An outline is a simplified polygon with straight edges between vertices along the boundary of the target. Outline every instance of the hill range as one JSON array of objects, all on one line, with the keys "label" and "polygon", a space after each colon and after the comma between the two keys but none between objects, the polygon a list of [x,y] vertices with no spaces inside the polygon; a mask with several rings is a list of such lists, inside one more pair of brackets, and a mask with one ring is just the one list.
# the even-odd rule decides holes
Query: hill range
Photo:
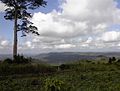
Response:
[{"label": "hill range", "polygon": [[[48,63],[57,64],[67,63],[76,61],[85,60],[93,60],[102,59],[100,58],[106,59],[110,57],[114,57],[113,56],[117,58],[120,58],[120,52],[53,52],[49,53],[44,53],[36,55],[32,54],[33,55],[28,55],[28,54],[24,56],[28,57],[32,57],[32,58],[37,60],[38,61],[43,61]],[[0,60],[4,60],[6,58],[12,58],[12,55],[10,54],[0,54]]]}]

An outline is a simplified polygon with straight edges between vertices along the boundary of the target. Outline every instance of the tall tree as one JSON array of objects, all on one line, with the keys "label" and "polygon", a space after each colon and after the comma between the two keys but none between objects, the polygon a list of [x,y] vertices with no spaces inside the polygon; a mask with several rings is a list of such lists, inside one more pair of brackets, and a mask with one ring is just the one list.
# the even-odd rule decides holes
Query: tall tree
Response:
[{"label": "tall tree", "polygon": [[30,17],[31,19],[32,17],[31,13],[28,12],[29,9],[33,10],[40,7],[41,6],[45,7],[47,2],[43,0],[0,0],[0,1],[6,5],[8,7],[5,11],[6,13],[4,17],[6,20],[10,20],[14,21],[14,36],[13,51],[13,58],[17,55],[17,51],[18,39],[18,31],[21,31],[22,32],[22,36],[20,37],[26,36],[26,34],[31,33],[39,35],[39,33],[37,31],[37,27],[33,26],[33,23],[29,21]]}]

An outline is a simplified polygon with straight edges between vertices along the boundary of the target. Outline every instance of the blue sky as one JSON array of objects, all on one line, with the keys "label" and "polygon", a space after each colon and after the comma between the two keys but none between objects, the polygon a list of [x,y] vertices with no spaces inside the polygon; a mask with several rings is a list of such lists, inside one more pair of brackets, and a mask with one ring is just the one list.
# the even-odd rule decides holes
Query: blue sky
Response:
[{"label": "blue sky", "polygon": [[[19,49],[18,49],[20,53],[32,53],[62,51],[119,51],[120,49],[120,0],[93,0],[93,3],[89,0],[47,0],[47,4],[46,8],[42,7],[31,12],[33,15],[32,21],[38,28],[41,35],[41,36],[38,37],[34,36],[30,36],[23,38],[19,37]],[[5,54],[6,53],[12,53],[12,49],[13,29],[13,22],[8,20],[5,20],[4,17],[5,13],[3,11],[3,4],[0,3],[0,53],[3,53],[3,49]]]},{"label": "blue sky", "polygon": [[120,8],[120,0],[115,0],[117,3],[117,7]]}]

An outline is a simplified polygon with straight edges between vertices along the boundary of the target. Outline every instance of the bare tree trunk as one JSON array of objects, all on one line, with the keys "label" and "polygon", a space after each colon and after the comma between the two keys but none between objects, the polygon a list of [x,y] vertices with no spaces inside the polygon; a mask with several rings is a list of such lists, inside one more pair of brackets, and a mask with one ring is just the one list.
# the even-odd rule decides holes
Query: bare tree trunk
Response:
[{"label": "bare tree trunk", "polygon": [[14,37],[13,50],[13,60],[16,55],[17,57],[17,41],[18,43],[17,36],[17,8],[15,8],[15,15],[14,28]]}]

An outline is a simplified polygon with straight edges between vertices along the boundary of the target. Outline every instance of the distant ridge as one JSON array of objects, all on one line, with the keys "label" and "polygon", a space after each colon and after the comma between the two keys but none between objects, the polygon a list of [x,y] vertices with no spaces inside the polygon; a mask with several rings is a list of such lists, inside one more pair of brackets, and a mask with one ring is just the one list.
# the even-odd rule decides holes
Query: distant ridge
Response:
[{"label": "distant ridge", "polygon": [[12,54],[0,54],[0,60],[3,60],[7,58],[12,58]]},{"label": "distant ridge", "polygon": [[107,52],[109,53],[105,52],[53,52],[49,53],[46,53],[37,55],[33,57],[33,58],[45,61],[49,63],[53,63],[60,64],[65,63],[72,62],[80,60],[96,60],[97,58],[101,58],[114,57],[112,56],[119,58],[120,57],[120,53],[118,52]]},{"label": "distant ridge", "polygon": [[[50,53],[46,53],[35,55],[34,54],[32,55],[30,54],[29,56],[28,54],[24,56],[28,57],[32,57],[33,59],[37,59],[38,61],[41,60],[39,61],[44,61],[48,63],[59,64],[65,63],[72,62],[80,60],[96,60],[98,58],[104,58],[113,57],[113,56],[117,58],[120,58],[120,52],[51,52]],[[0,60],[4,60],[6,58],[12,58],[12,55],[10,54],[0,54]]]}]

